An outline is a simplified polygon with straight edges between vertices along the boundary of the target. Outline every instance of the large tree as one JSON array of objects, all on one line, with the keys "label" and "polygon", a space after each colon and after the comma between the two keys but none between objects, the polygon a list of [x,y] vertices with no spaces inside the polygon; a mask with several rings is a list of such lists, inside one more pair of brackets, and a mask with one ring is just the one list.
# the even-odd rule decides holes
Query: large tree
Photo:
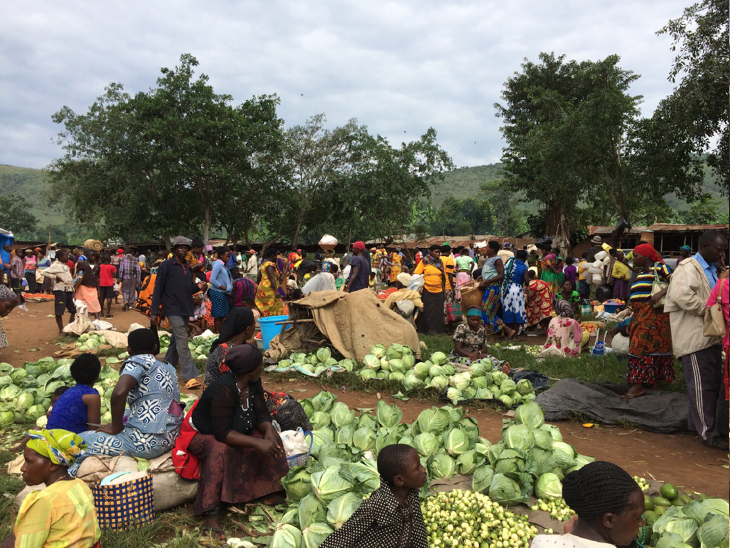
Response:
[{"label": "large tree", "polygon": [[22,196],[11,194],[0,196],[0,227],[6,230],[13,232],[16,236],[20,233],[32,233],[36,228],[38,220],[32,212],[32,205]]},{"label": "large tree", "polygon": [[673,40],[672,49],[676,54],[668,79],[677,85],[672,94],[658,105],[657,111],[666,122],[666,131],[676,140],[682,139],[693,147],[697,155],[707,153],[707,163],[713,170],[725,194],[730,193],[730,129],[729,124],[730,44],[729,25],[730,9],[727,0],[702,0],[686,8],[679,18],[671,20],[657,34],[668,34]]}]

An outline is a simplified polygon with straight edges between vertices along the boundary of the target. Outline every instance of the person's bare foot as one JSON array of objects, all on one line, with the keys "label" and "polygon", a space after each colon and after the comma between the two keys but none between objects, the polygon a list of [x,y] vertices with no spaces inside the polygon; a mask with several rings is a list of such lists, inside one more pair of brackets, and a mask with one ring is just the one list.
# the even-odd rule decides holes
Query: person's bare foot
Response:
[{"label": "person's bare foot", "polygon": [[286,498],[283,491],[279,491],[266,496],[261,499],[260,503],[267,506],[275,506],[284,502]]},{"label": "person's bare foot", "polygon": [[226,542],[227,538],[224,532],[220,526],[219,520],[216,516],[216,518],[206,518],[201,528],[202,532],[207,535],[208,533],[214,538],[219,541]]},{"label": "person's bare foot", "polygon": [[642,384],[633,384],[627,393],[622,396],[625,399],[634,399],[638,397],[642,396],[646,393]]}]

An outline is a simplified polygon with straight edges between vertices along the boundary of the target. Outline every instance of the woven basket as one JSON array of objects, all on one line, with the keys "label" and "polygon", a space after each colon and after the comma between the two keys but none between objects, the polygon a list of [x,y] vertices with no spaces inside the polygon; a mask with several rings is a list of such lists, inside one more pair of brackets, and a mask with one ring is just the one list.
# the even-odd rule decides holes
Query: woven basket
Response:
[{"label": "woven basket", "polygon": [[479,281],[473,281],[460,287],[461,299],[461,304],[462,312],[466,313],[470,307],[481,307],[481,303],[483,292],[479,288]]},{"label": "woven basket", "polygon": [[100,252],[103,248],[103,244],[101,241],[92,239],[87,239],[82,246],[96,252]]}]

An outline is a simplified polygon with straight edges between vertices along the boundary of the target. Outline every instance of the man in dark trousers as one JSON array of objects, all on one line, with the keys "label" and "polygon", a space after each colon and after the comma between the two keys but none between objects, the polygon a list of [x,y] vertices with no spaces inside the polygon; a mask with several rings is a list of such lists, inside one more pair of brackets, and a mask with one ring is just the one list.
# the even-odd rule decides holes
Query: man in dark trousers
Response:
[{"label": "man in dark trousers", "polygon": [[176,367],[179,360],[181,373],[187,389],[200,388],[202,384],[195,379],[199,374],[195,365],[188,345],[187,328],[189,319],[193,314],[195,306],[193,300],[193,295],[201,289],[194,276],[192,267],[186,262],[186,256],[191,249],[191,241],[183,236],[178,236],[173,239],[173,256],[158,266],[150,313],[150,319],[153,324],[159,324],[161,316],[167,317],[172,332],[170,344],[165,360]]}]

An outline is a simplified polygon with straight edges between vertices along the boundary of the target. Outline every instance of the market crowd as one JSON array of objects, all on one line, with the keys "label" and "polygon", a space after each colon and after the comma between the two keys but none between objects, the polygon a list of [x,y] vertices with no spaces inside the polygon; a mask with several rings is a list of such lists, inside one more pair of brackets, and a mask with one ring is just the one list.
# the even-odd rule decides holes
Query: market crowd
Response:
[{"label": "market crowd", "polygon": [[[180,476],[200,481],[193,512],[204,520],[203,529],[224,541],[219,517],[228,505],[254,501],[274,505],[284,500],[280,480],[289,469],[275,421],[285,430],[311,427],[301,405],[288,394],[267,392],[262,386],[263,356],[254,339],[257,318],[286,314],[286,301],[321,291],[371,291],[422,333],[451,333],[454,340],[452,359],[466,364],[487,354],[487,336],[512,338],[539,331],[546,335],[545,350],[571,358],[579,355],[585,339],[580,323],[581,308],[592,301],[626,304],[627,313],[615,332],[628,336],[626,399],[633,399],[674,380],[674,358],[680,358],[688,388],[690,425],[708,447],[727,450],[727,433],[718,419],[728,404],[727,357],[723,368],[722,349],[728,354],[727,326],[723,337],[705,334],[705,310],[717,303],[728,326],[728,280],[724,259],[728,243],[724,235],[710,230],[701,236],[696,254],[687,249],[673,270],[651,244],[642,241],[627,254],[596,238],[581,258],[565,257],[546,240],[520,250],[492,241],[452,249],[448,243],[412,250],[377,248],[358,240],[341,257],[328,249],[309,258],[299,249],[288,252],[274,248],[244,253],[224,247],[208,249],[202,241],[176,236],[169,251],[141,253],[131,247],[103,251],[58,249],[47,257],[42,249],[11,250],[0,289],[0,316],[4,317],[23,302],[23,287],[52,294],[59,331],[66,313],[72,321],[80,304],[99,321],[110,318],[111,301],[121,299],[122,311],[135,310],[150,317],[150,328],[133,330],[128,337],[128,355],[111,396],[112,423],[100,426],[99,395],[93,387],[102,367],[97,357],[82,353],[70,367],[76,386],[55,393],[46,430],[31,430],[17,449],[24,452],[23,478],[29,485],[46,484],[22,503],[13,536],[2,546],[98,546],[100,535],[89,488],[75,477],[88,456],[131,455],[149,460],[170,451]],[[380,451],[377,464],[384,484],[323,546],[428,546],[417,494],[426,474],[414,449],[397,443]],[[625,514],[624,529],[605,541],[632,540],[636,522],[635,481],[619,468],[607,463],[592,463],[565,477],[565,499],[578,515],[573,534],[590,529],[589,522],[613,510]],[[209,328],[218,334],[208,358],[202,384],[188,346],[188,336]],[[190,410],[181,405],[177,367],[188,389],[204,388]],[[158,360],[160,324],[172,333],[165,360]],[[621,493],[621,504],[601,502],[601,489]],[[406,527],[411,544],[393,544],[393,536]],[[382,517],[383,509],[400,505],[410,510]],[[589,508],[582,506],[584,489],[594,492]],[[0,325],[0,344],[7,345]]]}]

